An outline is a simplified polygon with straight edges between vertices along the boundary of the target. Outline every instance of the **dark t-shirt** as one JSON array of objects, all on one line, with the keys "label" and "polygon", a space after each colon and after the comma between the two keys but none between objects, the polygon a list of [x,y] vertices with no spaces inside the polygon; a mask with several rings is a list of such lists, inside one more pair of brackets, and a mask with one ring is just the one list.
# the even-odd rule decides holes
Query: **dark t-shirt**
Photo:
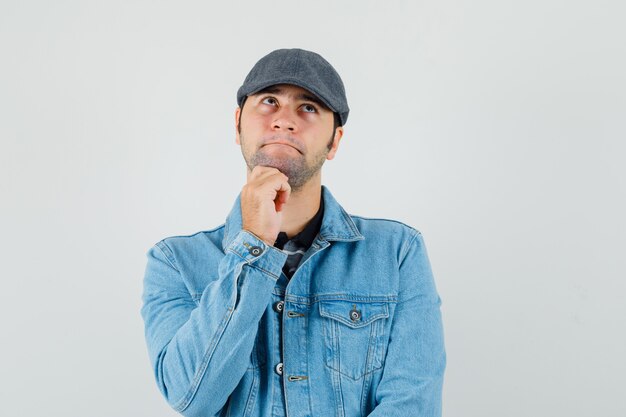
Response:
[{"label": "dark t-shirt", "polygon": [[318,211],[301,232],[289,239],[286,233],[281,231],[278,235],[274,246],[282,250],[289,255],[283,267],[284,274],[290,279],[295,272],[303,256],[312,243],[320,229],[323,216],[324,206],[323,198],[322,197]]}]

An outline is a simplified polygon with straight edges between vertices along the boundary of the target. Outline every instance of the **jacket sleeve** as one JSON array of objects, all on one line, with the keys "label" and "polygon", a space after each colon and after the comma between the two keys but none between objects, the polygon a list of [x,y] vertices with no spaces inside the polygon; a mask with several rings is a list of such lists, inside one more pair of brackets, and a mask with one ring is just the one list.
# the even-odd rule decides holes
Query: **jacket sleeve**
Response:
[{"label": "jacket sleeve", "polygon": [[182,279],[173,255],[165,240],[159,242],[147,252],[147,264],[145,272],[141,314],[144,320],[146,341],[150,360],[158,387],[172,408],[185,416],[213,416],[219,413],[250,365],[250,359],[260,320],[270,299],[273,288],[287,257],[285,253],[269,245],[250,232],[241,230],[229,246],[219,264],[217,278],[204,289],[198,305],[192,298]]},{"label": "jacket sleeve", "polygon": [[412,236],[400,264],[400,284],[398,300],[393,319],[384,370],[376,392],[376,406],[369,416],[374,417],[412,416],[417,417],[441,417],[443,379],[446,362],[446,356],[440,307],[441,301],[436,290],[426,250],[421,234],[412,228]]}]

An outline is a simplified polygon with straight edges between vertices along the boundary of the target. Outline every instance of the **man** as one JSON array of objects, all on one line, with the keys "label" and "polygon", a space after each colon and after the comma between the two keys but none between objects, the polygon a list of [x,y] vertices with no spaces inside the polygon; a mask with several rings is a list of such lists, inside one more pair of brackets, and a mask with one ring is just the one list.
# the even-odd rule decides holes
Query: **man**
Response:
[{"label": "man", "polygon": [[336,155],[349,112],[343,84],[335,69],[320,55],[300,49],[281,49],[266,55],[253,67],[237,94],[239,107],[235,110],[236,138],[247,165],[247,180],[224,224],[211,230],[163,239],[147,252],[142,311],[149,354],[157,384],[169,404],[184,416],[308,416],[312,417],[401,416],[440,416],[442,383],[446,360],[438,296],[421,234],[411,227],[397,221],[348,215],[321,182],[321,166]]}]

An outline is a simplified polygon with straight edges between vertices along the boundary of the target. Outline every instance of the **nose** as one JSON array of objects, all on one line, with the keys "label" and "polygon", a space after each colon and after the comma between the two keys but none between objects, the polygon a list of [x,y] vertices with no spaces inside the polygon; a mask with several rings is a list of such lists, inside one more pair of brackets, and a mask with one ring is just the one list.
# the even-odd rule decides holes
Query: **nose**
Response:
[{"label": "nose", "polygon": [[297,124],[295,118],[295,114],[290,109],[285,106],[277,111],[275,114],[275,117],[272,122],[272,130],[286,130],[290,132],[295,132],[297,129]]}]

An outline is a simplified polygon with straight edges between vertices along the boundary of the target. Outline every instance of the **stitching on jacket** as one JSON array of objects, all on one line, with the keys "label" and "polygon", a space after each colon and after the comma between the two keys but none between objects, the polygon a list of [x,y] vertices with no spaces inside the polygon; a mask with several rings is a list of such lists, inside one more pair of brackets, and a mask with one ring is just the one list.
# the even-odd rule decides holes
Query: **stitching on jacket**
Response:
[{"label": "stitching on jacket", "polygon": [[227,251],[229,251],[239,256],[245,263],[247,265],[263,272],[269,275],[274,278],[278,279],[280,277],[279,276],[261,267],[260,267],[254,263],[252,263],[232,248],[228,248]]},{"label": "stitching on jacket", "polygon": [[408,253],[409,249],[417,237],[421,235],[417,230],[413,229],[411,230],[415,231],[412,234],[412,238],[406,241],[402,248],[401,252],[403,252],[400,258],[400,263],[399,261],[398,267],[401,268]]},{"label": "stitching on jacket", "polygon": [[165,258],[168,262],[176,271],[180,273],[180,272],[175,264],[175,261],[171,250],[164,241],[165,240],[162,240],[155,245],[164,256]]},{"label": "stitching on jacket", "polygon": [[216,335],[207,348],[198,371],[197,371],[188,391],[173,407],[176,411],[181,412],[185,410],[188,407],[196,393],[202,379],[205,373],[210,359],[230,320],[232,316],[233,308],[229,307],[225,316],[218,328]]}]

